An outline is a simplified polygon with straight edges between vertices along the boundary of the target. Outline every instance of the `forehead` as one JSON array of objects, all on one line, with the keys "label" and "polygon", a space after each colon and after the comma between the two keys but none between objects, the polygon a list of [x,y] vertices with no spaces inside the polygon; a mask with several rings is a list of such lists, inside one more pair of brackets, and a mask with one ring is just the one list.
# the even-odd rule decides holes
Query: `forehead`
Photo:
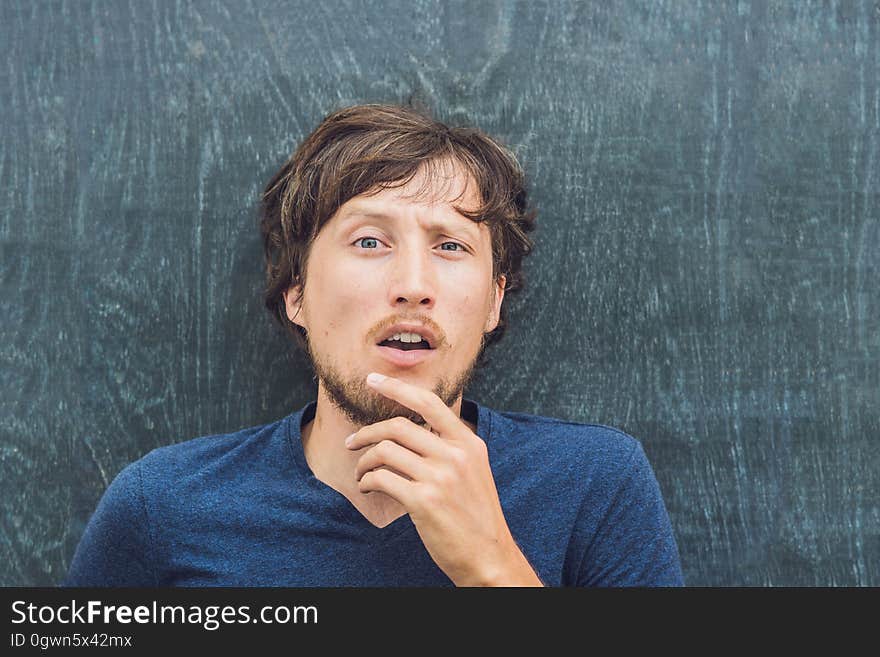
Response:
[{"label": "forehead", "polygon": [[479,240],[481,234],[488,233],[488,227],[461,214],[452,206],[458,206],[467,211],[474,211],[479,207],[481,199],[476,181],[459,165],[447,163],[424,164],[405,185],[389,188],[376,188],[368,192],[351,198],[338,209],[334,216],[341,224],[360,217],[392,220],[401,214],[415,210],[416,216],[427,218],[426,227],[454,227],[459,230],[464,230]]}]

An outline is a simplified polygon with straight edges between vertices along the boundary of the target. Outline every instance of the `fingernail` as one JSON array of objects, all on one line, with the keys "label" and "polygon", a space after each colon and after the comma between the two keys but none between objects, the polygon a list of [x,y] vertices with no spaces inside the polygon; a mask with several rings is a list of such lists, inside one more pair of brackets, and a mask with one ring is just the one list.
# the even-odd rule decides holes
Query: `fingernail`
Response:
[{"label": "fingernail", "polygon": [[366,381],[370,384],[378,384],[385,380],[387,377],[381,374],[373,372],[369,374]]},{"label": "fingernail", "polygon": [[350,434],[345,440],[345,442],[346,446],[350,446],[353,441],[355,434]]}]

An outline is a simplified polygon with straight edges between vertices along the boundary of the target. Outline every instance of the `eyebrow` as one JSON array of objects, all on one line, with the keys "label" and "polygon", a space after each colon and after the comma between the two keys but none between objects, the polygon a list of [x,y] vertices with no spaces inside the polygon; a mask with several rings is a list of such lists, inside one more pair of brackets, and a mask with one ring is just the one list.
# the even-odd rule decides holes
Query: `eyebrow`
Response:
[{"label": "eyebrow", "polygon": [[[382,212],[363,209],[352,209],[347,211],[341,219],[341,223],[345,224],[357,218],[370,218],[386,220],[390,219],[394,220],[395,216]],[[448,222],[440,220],[436,220],[428,223],[428,228],[448,232],[453,232],[460,230],[477,243],[479,242],[479,234],[474,232],[471,226],[460,225],[462,226],[453,225]],[[477,223],[462,216],[470,224]]]}]

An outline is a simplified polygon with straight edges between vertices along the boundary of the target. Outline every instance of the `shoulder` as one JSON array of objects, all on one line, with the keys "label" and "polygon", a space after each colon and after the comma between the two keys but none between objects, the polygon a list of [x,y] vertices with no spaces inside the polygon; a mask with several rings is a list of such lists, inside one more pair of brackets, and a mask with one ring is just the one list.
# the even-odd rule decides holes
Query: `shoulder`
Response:
[{"label": "shoulder", "polygon": [[641,450],[641,442],[621,429],[601,424],[579,422],[547,416],[517,412],[488,410],[492,424],[491,431],[493,440],[500,440],[507,449],[516,446],[527,451],[536,451],[563,459],[596,464],[612,464],[617,470],[623,462],[627,462]]},{"label": "shoulder", "polygon": [[554,490],[571,505],[578,505],[589,497],[594,504],[601,502],[610,503],[635,468],[641,471],[650,470],[640,441],[623,430],[602,424],[578,422],[535,414],[503,411],[491,411],[487,409],[481,419],[485,417],[489,425],[487,442],[493,469],[502,480],[518,487],[530,482],[538,489]]},{"label": "shoulder", "polygon": [[124,467],[114,478],[104,493],[86,527],[75,554],[66,581],[67,586],[153,586],[160,583],[163,565],[168,562],[172,542],[166,536],[199,527],[198,522],[203,511],[221,509],[228,500],[221,494],[242,485],[243,478],[261,480],[260,464],[273,463],[272,450],[284,445],[277,432],[287,427],[284,420],[222,434],[203,436],[157,448]]},{"label": "shoulder", "polygon": [[530,498],[546,496],[541,510],[556,509],[555,519],[563,518],[565,526],[570,528],[564,581],[581,586],[634,585],[638,586],[679,585],[683,580],[673,532],[658,483],[640,440],[620,429],[602,424],[577,422],[532,414],[490,411],[486,414],[491,418],[490,447],[506,478],[511,481],[527,481]]},{"label": "shoulder", "polygon": [[170,474],[192,471],[194,469],[203,469],[214,462],[243,457],[253,452],[269,449],[273,435],[284,428],[286,418],[266,424],[250,427],[229,432],[206,435],[167,445],[156,448],[146,454],[134,463],[146,471],[160,470]]},{"label": "shoulder", "polygon": [[154,449],[129,466],[138,471],[149,510],[157,512],[180,506],[175,501],[184,497],[194,503],[199,496],[210,496],[222,487],[234,486],[247,477],[258,476],[260,469],[279,462],[287,445],[285,434],[287,423],[285,418],[274,422],[225,433],[205,435]]}]

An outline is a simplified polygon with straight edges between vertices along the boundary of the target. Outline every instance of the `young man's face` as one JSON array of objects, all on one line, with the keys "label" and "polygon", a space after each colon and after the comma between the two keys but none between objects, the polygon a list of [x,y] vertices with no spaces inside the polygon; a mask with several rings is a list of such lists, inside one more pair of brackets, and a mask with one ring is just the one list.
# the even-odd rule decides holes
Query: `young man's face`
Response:
[{"label": "young man's face", "polygon": [[[308,331],[309,350],[319,381],[319,397],[322,393],[356,425],[371,424],[400,415],[422,425],[421,415],[374,391],[364,382],[369,372],[383,373],[432,391],[450,407],[460,412],[460,397],[473,373],[485,334],[497,327],[504,291],[505,277],[492,281],[492,248],[489,227],[458,214],[450,205],[454,201],[470,211],[478,206],[479,192],[472,178],[467,186],[467,193],[459,198],[467,180],[462,170],[446,167],[447,177],[434,182],[430,193],[418,200],[401,197],[414,195],[424,181],[422,169],[406,186],[384,190],[372,196],[361,195],[345,202],[319,232],[309,255],[302,308],[297,306],[298,286],[292,286],[285,294],[287,317]],[[387,348],[377,344],[397,322],[425,326],[433,333],[433,350],[396,352],[420,359],[409,366],[394,362]]]}]

